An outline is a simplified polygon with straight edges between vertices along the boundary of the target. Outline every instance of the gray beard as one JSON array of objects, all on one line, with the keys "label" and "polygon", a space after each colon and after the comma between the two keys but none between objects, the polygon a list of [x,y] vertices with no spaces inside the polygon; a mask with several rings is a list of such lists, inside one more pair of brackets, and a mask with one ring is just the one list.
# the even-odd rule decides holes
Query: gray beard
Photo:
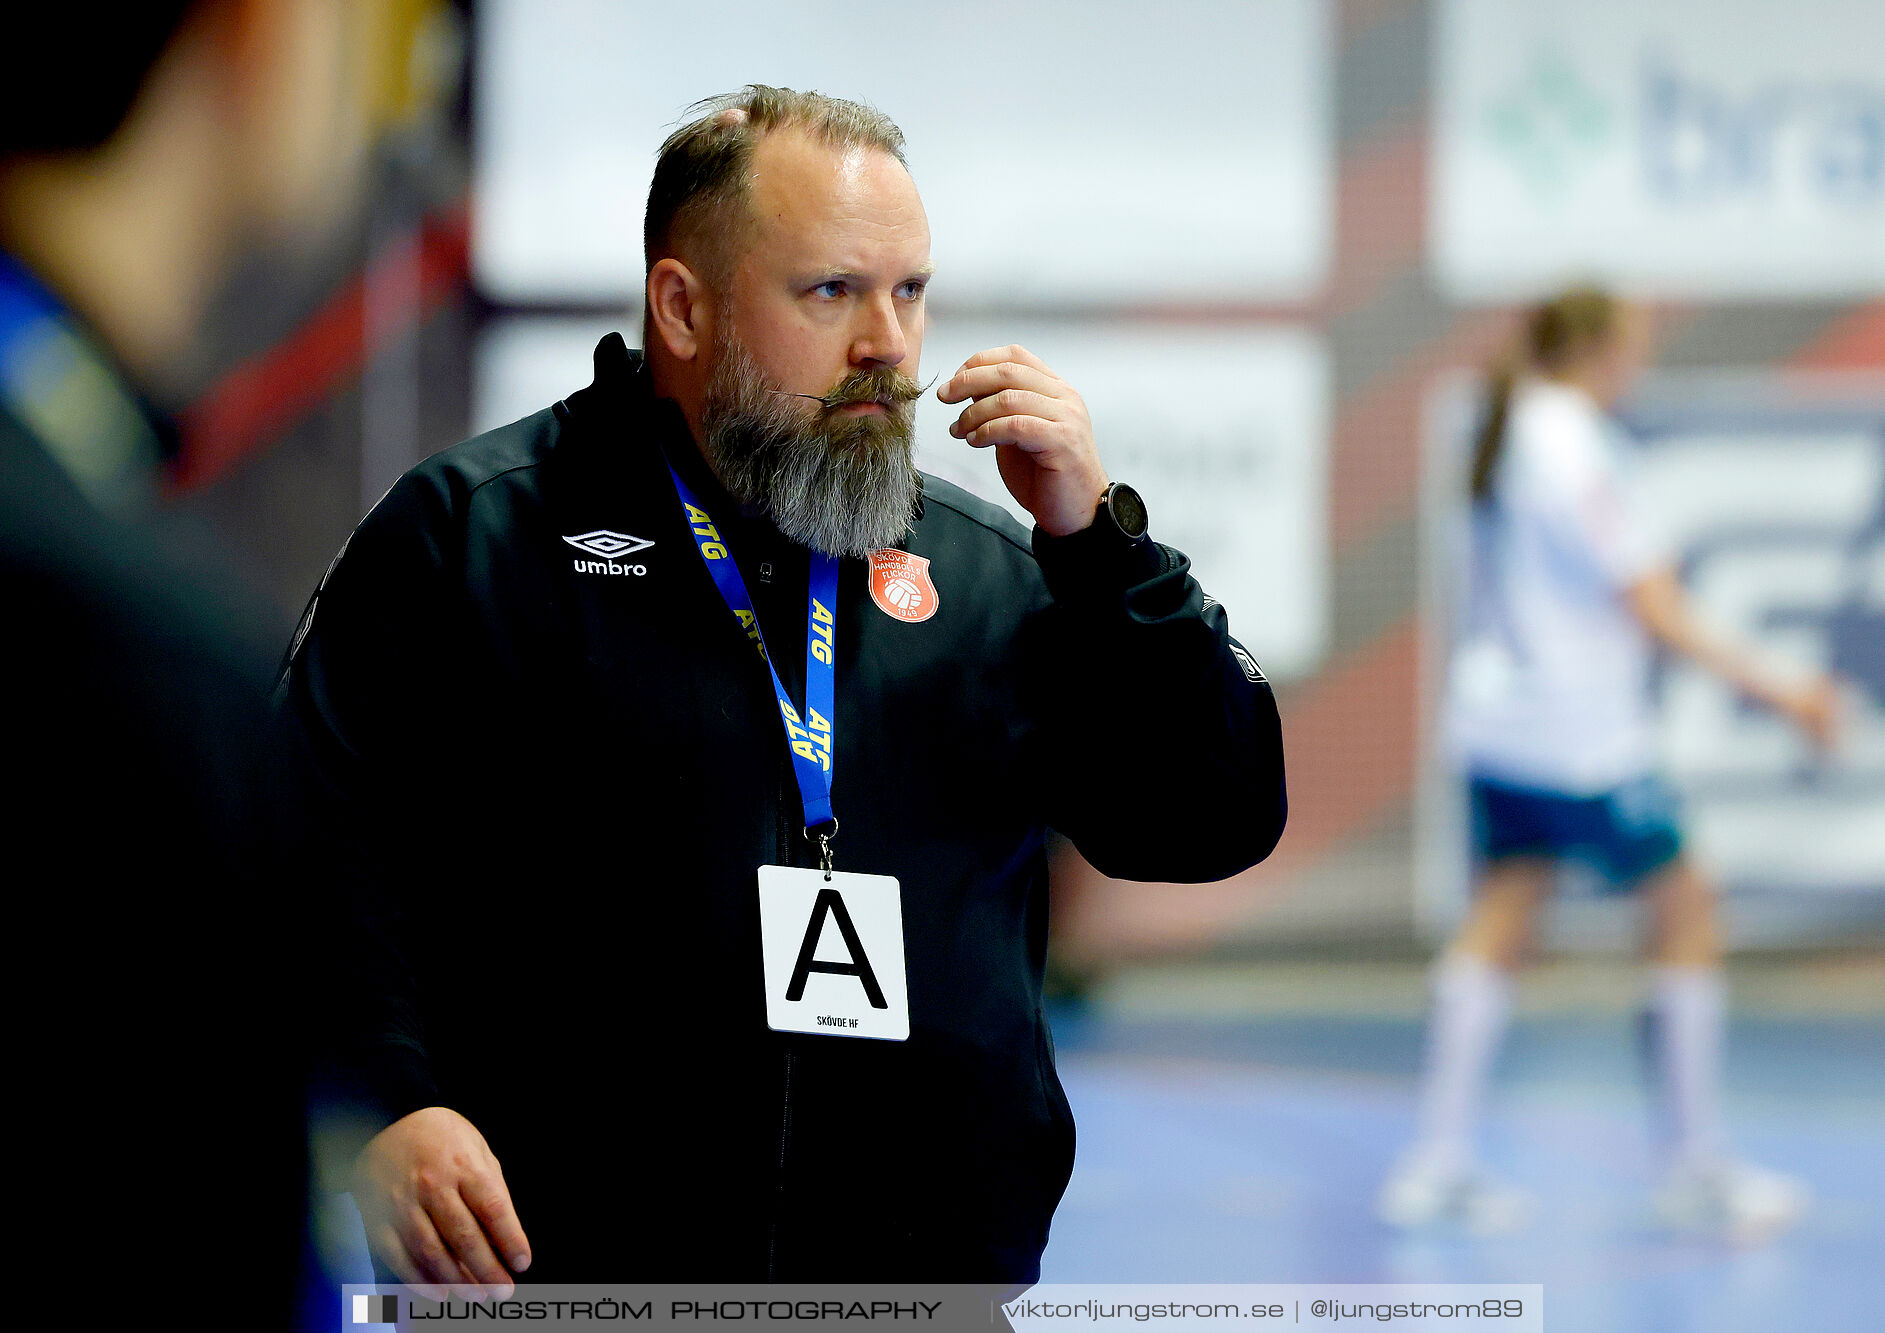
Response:
[{"label": "gray beard", "polygon": [[840,416],[837,410],[772,388],[746,346],[730,338],[719,348],[703,401],[704,454],[717,477],[735,501],[758,507],[787,539],[831,555],[856,557],[901,543],[915,517],[921,484],[913,459],[913,401],[891,402],[882,415]]}]

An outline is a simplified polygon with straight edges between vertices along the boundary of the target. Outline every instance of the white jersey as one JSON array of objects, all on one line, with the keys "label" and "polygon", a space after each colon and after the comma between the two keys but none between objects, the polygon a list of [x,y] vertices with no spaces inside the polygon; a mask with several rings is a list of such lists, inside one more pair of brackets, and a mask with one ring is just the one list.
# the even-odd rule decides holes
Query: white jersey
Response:
[{"label": "white jersey", "polygon": [[1655,727],[1648,694],[1653,645],[1624,602],[1624,589],[1669,562],[1667,549],[1651,536],[1630,503],[1616,429],[1583,390],[1543,380],[1520,379],[1507,415],[1506,438],[1487,503],[1474,506],[1469,568],[1450,675],[1445,730],[1455,759],[1470,772],[1568,794],[1594,794],[1641,776],[1655,768]]}]

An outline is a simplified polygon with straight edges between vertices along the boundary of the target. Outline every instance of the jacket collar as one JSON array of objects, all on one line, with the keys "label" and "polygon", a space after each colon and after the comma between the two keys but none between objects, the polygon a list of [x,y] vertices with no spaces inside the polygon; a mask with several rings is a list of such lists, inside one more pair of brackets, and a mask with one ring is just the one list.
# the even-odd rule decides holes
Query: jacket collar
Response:
[{"label": "jacket collar", "polygon": [[621,333],[612,332],[604,336],[594,351],[594,381],[565,400],[564,407],[589,437],[587,449],[599,458],[623,461],[631,442],[652,441],[668,464],[673,467],[716,516],[736,514],[738,508],[706,464],[677,403],[657,395],[644,353],[628,347]]}]

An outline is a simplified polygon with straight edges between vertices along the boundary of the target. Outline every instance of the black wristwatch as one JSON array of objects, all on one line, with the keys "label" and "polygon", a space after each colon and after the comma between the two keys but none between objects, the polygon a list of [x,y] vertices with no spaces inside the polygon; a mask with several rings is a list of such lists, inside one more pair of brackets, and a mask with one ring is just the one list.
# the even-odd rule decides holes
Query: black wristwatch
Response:
[{"label": "black wristwatch", "polygon": [[1135,489],[1124,483],[1112,482],[1102,494],[1095,519],[1095,526],[1112,534],[1113,541],[1123,547],[1136,546],[1146,540],[1148,531],[1148,516],[1143,500]]}]

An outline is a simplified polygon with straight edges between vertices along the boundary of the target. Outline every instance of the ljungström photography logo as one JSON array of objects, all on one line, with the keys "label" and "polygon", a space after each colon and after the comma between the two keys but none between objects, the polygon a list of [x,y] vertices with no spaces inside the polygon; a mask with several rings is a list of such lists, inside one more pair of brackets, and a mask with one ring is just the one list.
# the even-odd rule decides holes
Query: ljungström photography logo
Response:
[{"label": "ljungstr\u00f6m photography logo", "polygon": [[397,1295],[378,1295],[356,1294],[352,1298],[351,1323],[356,1325],[391,1324],[397,1322]]}]

